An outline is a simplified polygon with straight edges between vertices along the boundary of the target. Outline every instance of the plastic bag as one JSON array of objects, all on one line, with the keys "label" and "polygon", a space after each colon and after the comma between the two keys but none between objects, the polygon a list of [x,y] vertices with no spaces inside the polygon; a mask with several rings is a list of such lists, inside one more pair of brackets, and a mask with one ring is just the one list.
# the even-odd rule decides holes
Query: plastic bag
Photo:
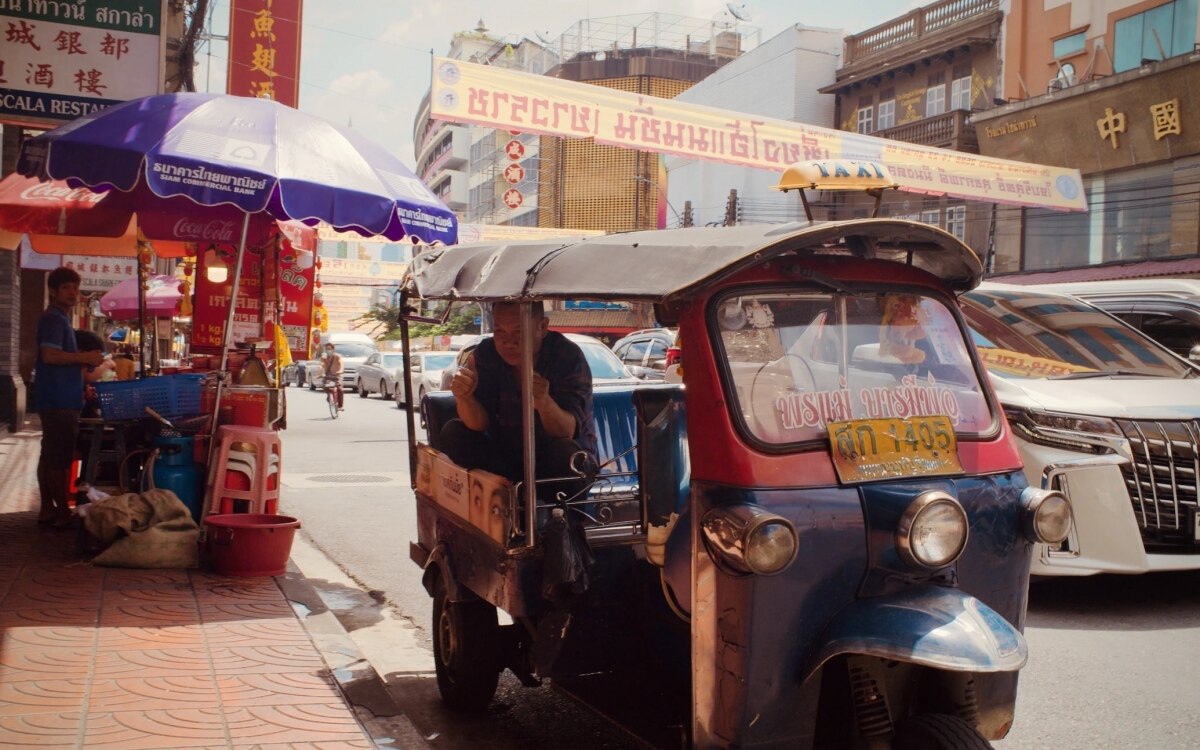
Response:
[{"label": "plastic bag", "polygon": [[562,508],[555,508],[551,518],[540,532],[541,543],[545,552],[542,583],[542,596],[550,601],[557,601],[585,592],[589,586],[588,571],[594,559],[581,526],[569,524]]}]

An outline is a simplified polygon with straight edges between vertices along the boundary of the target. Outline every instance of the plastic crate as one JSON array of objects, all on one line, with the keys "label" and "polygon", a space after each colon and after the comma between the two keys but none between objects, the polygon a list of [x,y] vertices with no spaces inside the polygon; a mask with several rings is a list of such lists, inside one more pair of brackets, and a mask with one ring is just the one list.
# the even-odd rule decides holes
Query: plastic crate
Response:
[{"label": "plastic crate", "polygon": [[202,414],[201,389],[205,376],[201,374],[177,374],[126,381],[101,381],[94,384],[99,399],[102,418],[108,421],[148,417],[144,407],[149,407],[168,419]]}]

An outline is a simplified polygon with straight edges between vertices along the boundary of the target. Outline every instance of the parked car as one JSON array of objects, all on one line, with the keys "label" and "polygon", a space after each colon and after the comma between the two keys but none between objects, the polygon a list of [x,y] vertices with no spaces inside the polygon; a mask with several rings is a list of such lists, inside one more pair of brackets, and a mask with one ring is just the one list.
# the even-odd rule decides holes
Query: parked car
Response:
[{"label": "parked car", "polygon": [[1065,283],[1041,285],[1035,288],[1067,293],[1086,300],[1130,324],[1180,356],[1200,363],[1200,279],[1141,278],[1104,281]]},{"label": "parked car", "polygon": [[402,402],[404,355],[399,352],[377,352],[370,355],[358,369],[357,387],[359,395],[364,398],[373,393],[378,393],[384,400],[394,396]]},{"label": "parked car", "polygon": [[1076,522],[1067,540],[1057,545],[1039,545],[1031,567],[1034,575],[1078,575],[1200,569],[1200,514],[1198,508],[1196,464],[1200,448],[1200,371],[1145,335],[1080,299],[1037,288],[986,283],[960,297],[961,307],[1010,424],[1030,485],[1059,490],[1070,496]]},{"label": "parked car", "polygon": [[653,328],[636,331],[620,339],[612,345],[612,349],[634,376],[648,380],[663,380],[665,375],[668,351],[675,344],[676,332],[667,328]]},{"label": "parked car", "polygon": [[410,364],[412,383],[417,392],[418,403],[425,393],[443,389],[442,370],[453,369],[456,361],[457,353],[453,351],[423,351],[413,353],[413,358]]},{"label": "parked car", "polygon": [[295,386],[302,387],[306,384],[309,360],[294,360],[283,368],[281,376],[283,386]]}]

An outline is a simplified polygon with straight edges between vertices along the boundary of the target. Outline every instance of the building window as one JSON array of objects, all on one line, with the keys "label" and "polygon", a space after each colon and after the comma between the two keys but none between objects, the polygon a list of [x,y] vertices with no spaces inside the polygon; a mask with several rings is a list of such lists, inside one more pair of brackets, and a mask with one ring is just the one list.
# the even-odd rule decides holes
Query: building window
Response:
[{"label": "building window", "polygon": [[930,117],[943,114],[946,110],[946,89],[943,74],[940,73],[935,76],[930,76],[926,94],[926,107],[925,116]]},{"label": "building window", "polygon": [[966,218],[966,205],[948,206],[946,213],[946,231],[952,234],[960,240],[965,240]]},{"label": "building window", "polygon": [[1056,58],[1060,58],[1083,51],[1085,48],[1086,37],[1084,32],[1079,32],[1053,41],[1052,45],[1052,57]]},{"label": "building window", "polygon": [[953,110],[965,110],[970,111],[972,98],[971,91],[972,77],[968,74],[967,76],[954,79],[951,84],[951,99],[950,108]]},{"label": "building window", "polygon": [[1161,60],[1165,51],[1166,58],[1192,51],[1196,40],[1196,0],[1176,0],[1156,7],[1139,14],[1117,21],[1114,26],[1113,64],[1115,73],[1133,69],[1141,65],[1143,60]]},{"label": "building window", "polygon": [[1143,168],[1106,176],[1104,182],[1103,206],[1090,206],[1090,213],[1100,212],[1103,217],[1103,237],[1101,262],[1117,262],[1166,257],[1170,255],[1170,242],[1172,222],[1171,209],[1175,201],[1171,165]]},{"label": "building window", "polygon": [[895,101],[893,97],[885,101],[881,101],[878,107],[878,115],[877,124],[878,130],[885,130],[894,127],[895,123]]},{"label": "building window", "polygon": [[869,106],[864,107],[860,106],[857,113],[857,132],[861,134],[871,133],[873,130],[873,108]]},{"label": "building window", "polygon": [[940,210],[936,209],[927,209],[920,211],[919,220],[924,223],[937,227],[941,227],[940,214]]}]

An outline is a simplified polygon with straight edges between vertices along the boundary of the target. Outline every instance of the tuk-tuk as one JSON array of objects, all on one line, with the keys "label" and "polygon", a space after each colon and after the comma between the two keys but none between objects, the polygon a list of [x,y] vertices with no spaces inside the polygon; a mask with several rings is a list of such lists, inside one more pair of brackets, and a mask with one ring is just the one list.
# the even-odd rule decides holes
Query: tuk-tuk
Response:
[{"label": "tuk-tuk", "polygon": [[[486,709],[505,667],[530,686],[548,679],[655,746],[708,748],[985,748],[1010,730],[1019,671],[1028,656],[1023,631],[1033,544],[1065,538],[1072,516],[1063,494],[1027,486],[1008,428],[954,298],[979,283],[982,265],[967,246],[941,229],[908,220],[870,218],[844,221],[632,232],[567,242],[522,241],[438,248],[415,257],[401,294],[408,319],[431,319],[431,302],[520,302],[526,348],[519,372],[526,429],[524,475],[519,483],[452,463],[438,444],[439,429],[456,414],[451,392],[431,393],[421,403],[430,438],[409,443],[419,534],[410,551],[434,600],[432,628],[438,684],[445,703],[462,710]],[[660,324],[679,327],[682,381],[594,388],[593,400],[600,468],[571,464],[586,489],[547,494],[534,468],[530,302],[584,299],[652,303]]]}]

